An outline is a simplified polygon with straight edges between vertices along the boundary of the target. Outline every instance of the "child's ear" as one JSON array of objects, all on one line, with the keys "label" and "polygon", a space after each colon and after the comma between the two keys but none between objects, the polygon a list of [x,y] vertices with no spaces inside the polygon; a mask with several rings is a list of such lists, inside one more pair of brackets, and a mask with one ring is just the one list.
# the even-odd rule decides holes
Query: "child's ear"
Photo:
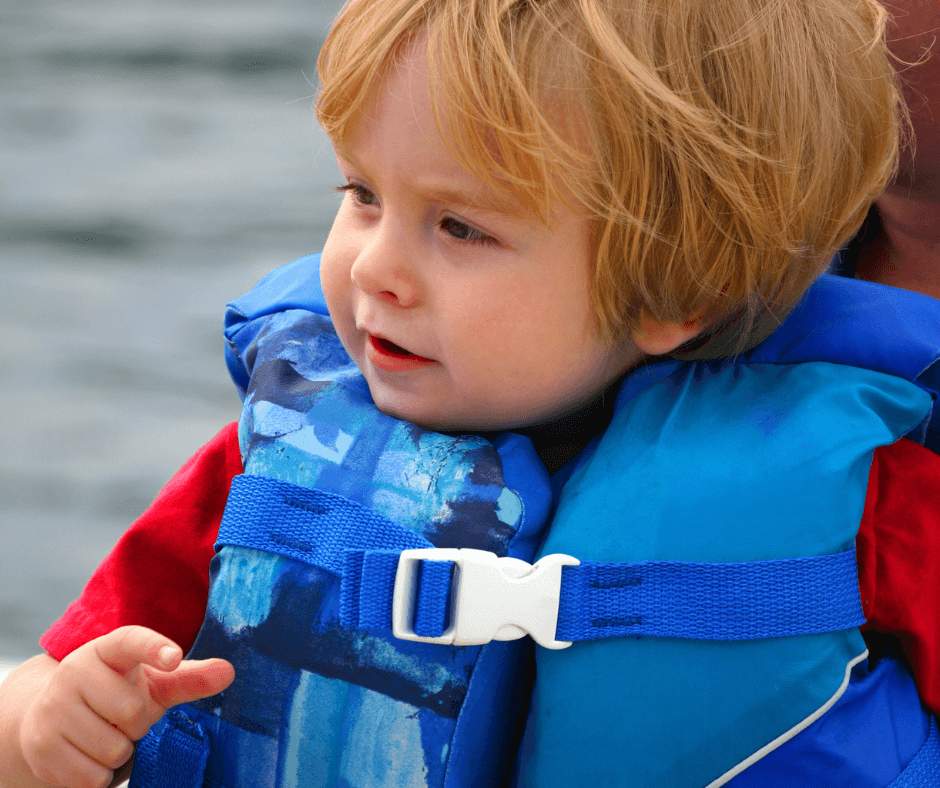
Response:
[{"label": "child's ear", "polygon": [[661,322],[649,316],[644,310],[641,316],[640,325],[630,333],[630,338],[633,344],[641,351],[649,355],[663,355],[671,352],[681,345],[692,339],[703,331],[708,326],[704,314],[707,310],[707,306],[703,305],[701,309],[697,311],[698,316],[680,323]]}]

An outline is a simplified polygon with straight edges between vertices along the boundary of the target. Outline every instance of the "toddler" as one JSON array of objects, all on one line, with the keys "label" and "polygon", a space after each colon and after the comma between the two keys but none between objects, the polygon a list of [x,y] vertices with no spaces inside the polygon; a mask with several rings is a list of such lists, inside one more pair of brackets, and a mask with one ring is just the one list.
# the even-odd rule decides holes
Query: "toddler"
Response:
[{"label": "toddler", "polygon": [[924,296],[819,275],[854,232],[895,168],[902,107],[882,40],[886,12],[873,0],[351,0],[320,52],[318,118],[332,139],[343,176],[343,200],[323,252],[279,268],[228,309],[228,366],[244,398],[243,414],[188,463],[106,559],[80,598],[41,641],[48,653],[24,664],[0,687],[0,786],[104,786],[129,772],[136,786],[564,786],[933,785],[940,779],[940,747],[934,715],[940,708],[940,591],[922,583],[940,556],[936,395],[940,306]]}]

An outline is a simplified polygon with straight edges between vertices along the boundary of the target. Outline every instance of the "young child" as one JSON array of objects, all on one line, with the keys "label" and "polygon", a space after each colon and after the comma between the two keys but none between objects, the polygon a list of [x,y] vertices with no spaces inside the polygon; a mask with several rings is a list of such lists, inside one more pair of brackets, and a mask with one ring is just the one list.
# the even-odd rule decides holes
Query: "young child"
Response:
[{"label": "young child", "polygon": [[[229,308],[229,367],[244,396],[243,416],[191,459],[103,563],[79,599],[41,641],[49,653],[24,664],[0,688],[0,786],[102,786],[125,772],[137,741],[131,786],[492,786],[508,779],[525,786],[934,785],[940,778],[939,590],[932,576],[940,550],[937,455],[935,398],[940,306],[924,296],[819,275],[860,222],[896,164],[901,106],[882,40],[885,12],[872,0],[545,0],[352,0],[322,47],[318,115],[336,147],[345,194],[325,249],[276,271]],[[857,628],[868,619],[871,656]]]}]

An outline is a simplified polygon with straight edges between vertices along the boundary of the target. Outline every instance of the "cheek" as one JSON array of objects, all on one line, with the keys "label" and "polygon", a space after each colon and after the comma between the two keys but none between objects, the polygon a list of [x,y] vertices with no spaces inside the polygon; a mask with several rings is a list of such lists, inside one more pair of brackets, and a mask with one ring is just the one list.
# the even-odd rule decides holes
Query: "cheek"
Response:
[{"label": "cheek", "polygon": [[510,377],[551,380],[563,370],[584,365],[587,356],[594,358],[593,314],[586,287],[576,287],[568,270],[564,276],[553,276],[554,272],[549,266],[541,278],[536,276],[517,281],[505,279],[496,285],[455,292],[447,318],[453,335],[482,364],[490,364]]},{"label": "cheek", "polygon": [[350,273],[352,256],[352,250],[342,240],[343,234],[338,226],[339,221],[338,217],[323,247],[320,268],[321,285],[331,314],[337,308],[347,292],[351,282]]},{"label": "cheek", "polygon": [[556,305],[539,301],[527,303],[520,300],[502,300],[481,311],[459,330],[459,338],[466,357],[474,360],[473,367],[477,375],[492,382],[494,377],[503,381],[502,387],[511,398],[512,392],[545,393],[542,389],[560,385],[567,386],[569,377],[579,377],[586,366],[592,366],[598,354],[587,337],[583,317],[580,313],[574,314],[564,304]]}]

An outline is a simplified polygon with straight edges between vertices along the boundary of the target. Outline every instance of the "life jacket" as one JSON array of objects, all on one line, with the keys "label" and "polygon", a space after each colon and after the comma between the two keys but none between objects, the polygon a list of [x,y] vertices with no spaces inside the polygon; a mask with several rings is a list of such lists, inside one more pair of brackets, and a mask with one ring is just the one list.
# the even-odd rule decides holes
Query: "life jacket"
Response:
[{"label": "life jacket", "polygon": [[655,361],[629,374],[620,388],[612,422],[575,460],[550,479],[527,438],[517,435],[443,435],[392,419],[373,407],[366,383],[336,337],[319,287],[319,257],[310,255],[273,272],[227,312],[227,362],[245,402],[238,432],[246,472],[235,479],[210,570],[211,586],[206,618],[190,657],[222,656],[235,665],[236,681],[221,694],[173,709],[139,742],[131,786],[356,786],[538,786],[780,786],[817,783],[857,788],[940,784],[940,738],[903,662],[889,657],[871,665],[857,626],[862,622],[853,549],[874,449],[905,436],[936,449],[940,415],[934,405],[940,382],[940,303],[915,294],[824,276],[770,339],[734,360],[702,362]]}]

